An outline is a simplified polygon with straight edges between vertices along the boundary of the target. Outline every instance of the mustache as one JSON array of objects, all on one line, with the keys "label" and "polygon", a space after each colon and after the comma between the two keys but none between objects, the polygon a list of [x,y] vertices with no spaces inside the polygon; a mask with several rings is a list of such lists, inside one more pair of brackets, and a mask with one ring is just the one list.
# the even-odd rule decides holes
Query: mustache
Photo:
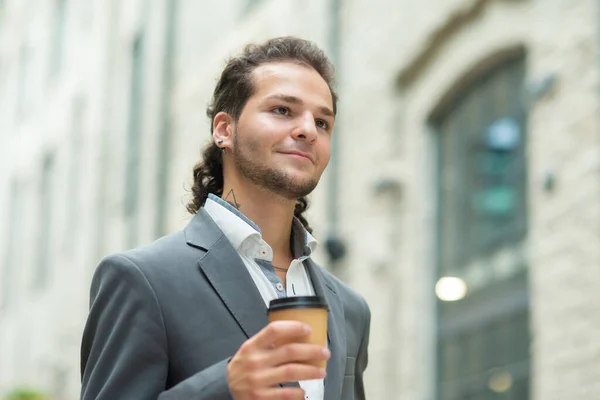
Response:
[{"label": "mustache", "polygon": [[298,153],[307,157],[310,158],[313,163],[317,163],[317,156],[311,146],[285,146],[287,147],[280,148],[276,150],[277,152],[282,153]]}]

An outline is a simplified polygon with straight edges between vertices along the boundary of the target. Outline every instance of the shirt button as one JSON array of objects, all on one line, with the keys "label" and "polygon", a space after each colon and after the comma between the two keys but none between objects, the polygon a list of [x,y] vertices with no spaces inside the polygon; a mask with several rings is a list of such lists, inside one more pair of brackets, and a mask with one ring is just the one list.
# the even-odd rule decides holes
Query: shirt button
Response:
[{"label": "shirt button", "polygon": [[283,284],[280,282],[276,284],[276,287],[278,291],[282,292],[284,288],[283,289]]}]

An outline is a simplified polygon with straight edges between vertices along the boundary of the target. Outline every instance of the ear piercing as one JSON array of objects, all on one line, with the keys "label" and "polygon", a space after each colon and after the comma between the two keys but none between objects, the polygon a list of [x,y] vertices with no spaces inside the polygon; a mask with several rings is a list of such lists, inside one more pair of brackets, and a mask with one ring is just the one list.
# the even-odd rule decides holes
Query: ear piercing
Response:
[{"label": "ear piercing", "polygon": [[218,140],[217,143],[218,145],[222,145],[224,141],[222,140]]}]

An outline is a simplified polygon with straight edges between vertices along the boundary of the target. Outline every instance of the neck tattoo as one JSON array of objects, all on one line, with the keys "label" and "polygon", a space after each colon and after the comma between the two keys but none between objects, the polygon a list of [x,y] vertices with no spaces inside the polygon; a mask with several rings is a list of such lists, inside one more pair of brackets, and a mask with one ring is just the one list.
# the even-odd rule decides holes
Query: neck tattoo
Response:
[{"label": "neck tattoo", "polygon": [[226,201],[232,205],[237,209],[239,210],[241,206],[237,201],[233,190],[232,188],[224,199]]}]

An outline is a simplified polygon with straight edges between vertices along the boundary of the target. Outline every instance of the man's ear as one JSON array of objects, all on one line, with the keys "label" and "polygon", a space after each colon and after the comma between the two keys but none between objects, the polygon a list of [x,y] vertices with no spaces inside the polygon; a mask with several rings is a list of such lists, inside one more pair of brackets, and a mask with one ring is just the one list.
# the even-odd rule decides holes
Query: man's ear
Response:
[{"label": "man's ear", "polygon": [[233,117],[229,114],[225,112],[221,111],[214,116],[213,123],[213,139],[215,143],[219,147],[223,149],[230,149],[233,144],[233,137],[235,129],[235,123]]}]

